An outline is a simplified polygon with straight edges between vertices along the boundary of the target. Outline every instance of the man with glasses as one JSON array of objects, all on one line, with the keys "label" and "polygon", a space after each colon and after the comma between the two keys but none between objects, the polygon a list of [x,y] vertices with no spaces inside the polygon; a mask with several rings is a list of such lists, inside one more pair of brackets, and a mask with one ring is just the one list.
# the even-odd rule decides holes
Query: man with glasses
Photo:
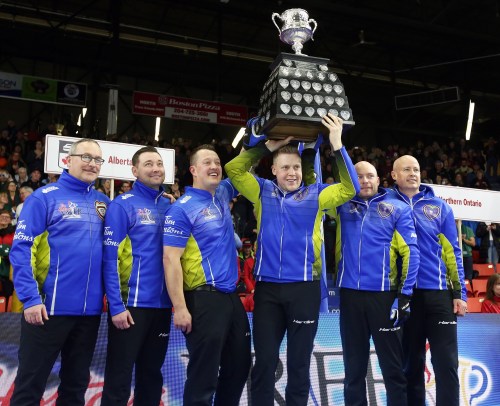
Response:
[{"label": "man with glasses", "polygon": [[24,316],[21,320],[21,332],[19,354],[19,362],[14,391],[10,404],[14,406],[39,404],[52,368],[59,354],[61,354],[60,383],[58,390],[57,404],[71,406],[84,405],[84,397],[89,381],[89,369],[95,347],[103,304],[102,258],[104,227],[104,217],[109,199],[92,188],[104,162],[99,144],[94,140],[82,139],[72,144],[68,160],[68,170],[64,171],[58,181],[38,189],[26,201],[18,222],[10,257],[14,270],[14,285],[20,300],[24,306]]}]

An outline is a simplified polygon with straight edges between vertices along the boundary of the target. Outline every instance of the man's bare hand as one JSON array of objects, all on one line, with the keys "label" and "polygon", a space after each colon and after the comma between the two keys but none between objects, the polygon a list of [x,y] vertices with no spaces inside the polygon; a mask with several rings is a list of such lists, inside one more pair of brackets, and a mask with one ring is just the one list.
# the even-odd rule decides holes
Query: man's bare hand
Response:
[{"label": "man's bare hand", "polygon": [[49,320],[45,305],[41,304],[40,305],[36,305],[28,308],[24,310],[24,316],[27,323],[34,325],[44,325],[44,320]]},{"label": "man's bare hand", "polygon": [[182,331],[183,333],[188,334],[191,332],[192,328],[192,317],[187,308],[180,309],[176,308],[174,308],[174,327]]},{"label": "man's bare hand", "polygon": [[273,152],[277,150],[283,146],[288,144],[288,143],[294,139],[293,135],[288,137],[287,138],[280,140],[270,140],[266,141],[266,147],[272,152]]},{"label": "man's bare hand", "polygon": [[114,316],[112,316],[112,321],[114,326],[118,329],[122,330],[127,329],[133,325],[135,324],[133,319],[129,311],[127,310],[126,310]]},{"label": "man's bare hand", "polygon": [[342,143],[341,139],[343,123],[342,119],[339,118],[330,113],[329,113],[323,117],[322,124],[329,129],[329,139],[331,144],[334,151],[338,150],[342,148]]}]

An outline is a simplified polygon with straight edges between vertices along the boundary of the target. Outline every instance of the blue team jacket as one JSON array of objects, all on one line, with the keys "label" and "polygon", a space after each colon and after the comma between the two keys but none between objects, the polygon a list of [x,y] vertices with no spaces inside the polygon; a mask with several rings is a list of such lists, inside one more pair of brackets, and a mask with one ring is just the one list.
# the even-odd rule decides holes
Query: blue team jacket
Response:
[{"label": "blue team jacket", "polygon": [[258,243],[254,273],[257,280],[282,283],[316,280],[320,279],[322,266],[321,253],[323,237],[322,218],[325,211],[332,209],[350,200],[359,190],[359,185],[354,167],[344,148],[334,153],[339,168],[341,183],[333,185],[316,183],[308,186],[302,186],[294,192],[283,192],[274,181],[257,177],[248,172],[249,168],[270,152],[265,146],[259,146],[243,152],[226,165],[225,169],[234,185],[243,195],[253,203],[257,219]]},{"label": "blue team jacket", "polygon": [[457,230],[453,213],[451,207],[442,199],[435,197],[433,188],[421,184],[419,193],[411,198],[401,193],[396,185],[389,193],[408,205],[412,210],[420,251],[420,264],[416,280],[415,288],[433,290],[452,290],[454,299],[467,300],[466,290],[464,282],[464,275],[462,254],[458,241]]},{"label": "blue team jacket", "polygon": [[207,191],[191,187],[187,187],[184,195],[169,207],[165,216],[163,245],[185,248],[181,260],[183,275],[184,290],[192,290],[201,285],[208,284],[223,292],[229,293],[235,291],[238,278],[237,257],[233,224],[228,202],[239,193],[226,178],[220,183],[214,195]]},{"label": "blue team jacket", "polygon": [[[336,257],[338,268],[337,283],[339,287],[359,290],[376,291],[385,291],[396,290],[400,293],[411,296],[420,260],[420,255],[417,242],[417,236],[410,208],[402,202],[394,198],[389,199],[388,194],[383,188],[379,188],[378,193],[367,200],[357,197],[339,207],[334,214],[337,219],[337,234]],[[402,259],[400,273],[397,264],[398,256]]]},{"label": "blue team jacket", "polygon": [[25,202],[18,222],[10,257],[14,272],[14,283],[18,296],[25,308],[44,303],[49,315],[101,315],[103,304],[102,258],[104,218],[109,200],[105,195],[94,190],[92,185],[79,180],[64,171],[57,182],[37,189]]},{"label": "blue team jacket", "polygon": [[162,239],[164,215],[171,202],[162,196],[164,190],[153,190],[137,180],[130,192],[116,197],[109,206],[105,219],[104,238],[103,268],[105,289],[111,315],[113,316],[124,311],[126,306],[149,308],[166,308],[171,306],[165,283],[162,259]]}]

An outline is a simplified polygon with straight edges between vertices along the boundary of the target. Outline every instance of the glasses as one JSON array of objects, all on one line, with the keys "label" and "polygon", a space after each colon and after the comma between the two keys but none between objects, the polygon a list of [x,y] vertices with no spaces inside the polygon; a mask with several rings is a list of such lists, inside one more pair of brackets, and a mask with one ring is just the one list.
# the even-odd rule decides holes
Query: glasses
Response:
[{"label": "glasses", "polygon": [[105,161],[104,159],[97,157],[92,157],[91,155],[85,154],[73,154],[69,156],[76,156],[80,157],[82,161],[86,163],[91,163],[93,159],[95,163],[97,165],[102,165]]},{"label": "glasses", "polygon": [[9,216],[3,215],[0,215],[0,219],[5,220],[11,221],[13,219]]}]

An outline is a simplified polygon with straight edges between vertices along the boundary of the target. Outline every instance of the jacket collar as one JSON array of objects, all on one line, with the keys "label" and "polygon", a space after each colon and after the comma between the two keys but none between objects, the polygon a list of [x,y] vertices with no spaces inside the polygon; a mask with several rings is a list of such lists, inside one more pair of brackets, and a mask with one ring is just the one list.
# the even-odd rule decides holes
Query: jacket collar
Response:
[{"label": "jacket collar", "polygon": [[131,192],[134,193],[139,194],[152,199],[153,200],[157,199],[158,198],[163,195],[164,191],[163,185],[158,188],[160,189],[154,189],[150,187],[147,186],[139,180],[136,180],[133,185]]},{"label": "jacket collar", "polygon": [[69,172],[65,169],[56,183],[61,185],[68,189],[80,192],[88,193],[92,191],[95,182],[88,183],[84,182],[69,174]]}]

